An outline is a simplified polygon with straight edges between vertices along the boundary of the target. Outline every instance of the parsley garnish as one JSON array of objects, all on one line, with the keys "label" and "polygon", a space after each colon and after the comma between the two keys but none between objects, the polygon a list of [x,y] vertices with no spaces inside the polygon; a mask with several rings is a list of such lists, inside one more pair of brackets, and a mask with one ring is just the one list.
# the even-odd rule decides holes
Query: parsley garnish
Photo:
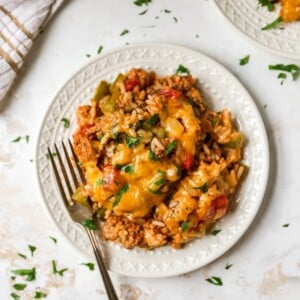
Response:
[{"label": "parsley garnish", "polygon": [[165,151],[166,156],[167,155],[169,154],[177,147],[178,143],[175,139],[174,141],[171,142],[167,147]]},{"label": "parsley garnish", "polygon": [[88,54],[85,54],[88,59],[91,55],[87,53]]},{"label": "parsley garnish", "polygon": [[120,201],[123,194],[124,193],[126,193],[128,191],[129,187],[130,186],[126,183],[118,192],[116,196],[115,200],[112,206],[113,207],[115,207]]},{"label": "parsley garnish", "polygon": [[20,296],[14,293],[11,293],[10,295],[13,299],[18,300],[20,299]]},{"label": "parsley garnish", "polygon": [[125,35],[129,33],[129,30],[128,29],[124,29],[121,33],[120,36],[121,36]]},{"label": "parsley garnish", "polygon": [[25,138],[27,145],[29,142],[30,136],[28,135],[26,135]]},{"label": "parsley garnish", "polygon": [[17,253],[18,255],[24,259],[27,259],[27,256],[21,253]]},{"label": "parsley garnish", "polygon": [[21,140],[21,136],[18,137],[11,141],[12,142],[19,142]]},{"label": "parsley garnish", "polygon": [[231,268],[233,265],[234,264],[230,264],[226,263],[225,269],[227,270]]},{"label": "parsley garnish", "polygon": [[160,120],[159,114],[156,114],[152,115],[150,119],[147,121],[152,125],[156,125]]},{"label": "parsley garnish", "polygon": [[138,6],[147,5],[153,1],[151,0],[135,0],[134,3],[134,4]]},{"label": "parsley garnish", "polygon": [[134,173],[134,166],[132,165],[125,165],[127,166],[123,166],[121,170],[125,172],[125,173],[132,174]]},{"label": "parsley garnish", "polygon": [[89,262],[90,263],[83,263],[80,265],[84,265],[88,267],[89,269],[89,270],[93,271],[95,269],[94,264]]},{"label": "parsley garnish", "polygon": [[139,15],[143,15],[147,13],[146,12],[149,10],[147,9],[139,13]]},{"label": "parsley garnish", "polygon": [[95,223],[93,219],[87,219],[83,221],[83,225],[88,228],[92,230],[96,230],[97,228]]},{"label": "parsley garnish", "polygon": [[261,6],[262,7],[267,6],[267,7],[269,11],[273,11],[274,9],[275,8],[273,3],[271,2],[273,1],[267,0],[258,0],[258,1]]},{"label": "parsley garnish", "polygon": [[282,225],[282,227],[289,227],[289,223]]},{"label": "parsley garnish", "polygon": [[70,121],[66,118],[62,118],[61,121],[61,123],[62,121],[65,128],[69,128],[70,126]]},{"label": "parsley garnish", "polygon": [[239,60],[239,64],[242,66],[247,64],[249,62],[250,56],[251,55],[248,55],[243,58]]},{"label": "parsley garnish", "polygon": [[130,148],[133,146],[134,146],[138,143],[139,139],[138,137],[134,137],[126,136],[126,146]]},{"label": "parsley garnish", "polygon": [[177,23],[178,21],[179,20],[175,17],[173,17],[174,22]]},{"label": "parsley garnish", "polygon": [[44,293],[39,291],[36,291],[34,298],[35,299],[39,299],[47,297],[47,294]]},{"label": "parsley garnish", "polygon": [[65,268],[64,268],[60,270],[57,270],[56,263],[56,261],[54,260],[52,260],[52,268],[53,274],[60,274],[58,275],[63,276],[63,273],[69,269]]},{"label": "parsley garnish", "polygon": [[149,152],[149,159],[155,162],[159,161],[159,159],[155,153],[155,151],[154,153],[151,149]]},{"label": "parsley garnish", "polygon": [[57,239],[51,236],[48,237],[56,244],[57,243]]},{"label": "parsley garnish", "polygon": [[153,183],[157,186],[160,186],[164,184],[166,181],[166,179],[164,178],[162,178]]},{"label": "parsley garnish", "polygon": [[27,285],[28,284],[17,283],[13,285],[13,288],[19,291],[21,291],[25,289]]},{"label": "parsley garnish", "polygon": [[203,186],[197,187],[192,188],[194,189],[200,189],[203,193],[207,193],[208,191],[208,183],[207,182],[202,185]]},{"label": "parsley garnish", "polygon": [[31,253],[32,258],[34,254],[34,252],[35,252],[37,248],[36,247],[32,245],[28,245],[28,247]]},{"label": "parsley garnish", "polygon": [[180,64],[177,69],[175,73],[175,74],[180,75],[178,74],[186,75],[190,74],[190,73],[189,69],[184,66],[181,64]]},{"label": "parsley garnish", "polygon": [[171,13],[171,11],[167,9],[164,9],[163,12],[167,13]]},{"label": "parsley garnish", "polygon": [[181,230],[183,234],[186,230],[187,230],[189,225],[187,221],[183,222],[183,223],[181,227]]},{"label": "parsley garnish", "polygon": [[220,230],[216,229],[212,231],[211,234],[212,235],[216,236],[218,234],[223,230],[218,229]]},{"label": "parsley garnish", "polygon": [[[295,80],[300,76],[300,67],[294,64],[285,65],[283,64],[278,64],[274,65],[269,65],[269,70],[274,70],[287,72],[291,74],[294,81]],[[280,77],[283,78],[285,77]],[[281,76],[283,76],[282,74]]]},{"label": "parsley garnish", "polygon": [[100,187],[103,183],[103,178],[101,178],[97,180],[95,184],[96,187]]},{"label": "parsley garnish", "polygon": [[283,21],[282,17],[279,17],[272,22],[268,24],[262,28],[260,29],[263,30],[269,30],[274,28],[278,25],[282,23]]},{"label": "parsley garnish", "polygon": [[35,268],[31,269],[23,269],[13,270],[11,271],[14,275],[27,276],[25,280],[28,281],[33,281],[35,279],[36,273]]},{"label": "parsley garnish", "polygon": [[103,46],[101,45],[98,47],[97,54],[100,54],[102,52],[103,48]]},{"label": "parsley garnish", "polygon": [[193,108],[195,105],[195,101],[194,100],[190,98],[189,100],[188,98],[188,102]]},{"label": "parsley garnish", "polygon": [[[53,157],[57,156],[57,153],[56,152],[52,152],[51,155]],[[50,157],[48,153],[46,155],[47,160],[48,159],[50,159]]]},{"label": "parsley garnish", "polygon": [[221,279],[221,278],[213,276],[211,278],[207,278],[206,281],[214,285],[222,286],[223,284],[222,280]]}]

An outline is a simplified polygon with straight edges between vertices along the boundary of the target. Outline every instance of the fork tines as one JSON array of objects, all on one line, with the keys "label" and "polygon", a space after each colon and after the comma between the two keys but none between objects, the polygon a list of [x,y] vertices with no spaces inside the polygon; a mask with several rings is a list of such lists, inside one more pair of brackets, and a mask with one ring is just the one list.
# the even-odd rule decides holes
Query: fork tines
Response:
[{"label": "fork tines", "polygon": [[[63,151],[60,151],[56,143],[54,144],[55,152],[57,156],[58,160],[58,164],[57,164],[49,147],[47,148],[49,157],[52,165],[59,190],[66,205],[72,205],[73,201],[72,200],[72,196],[74,192],[84,181],[84,175],[79,165],[79,162],[74,150],[74,149],[70,140],[68,140],[70,150],[68,152],[67,146],[62,141],[62,147]],[[71,152],[71,157],[69,153],[69,152]]]}]

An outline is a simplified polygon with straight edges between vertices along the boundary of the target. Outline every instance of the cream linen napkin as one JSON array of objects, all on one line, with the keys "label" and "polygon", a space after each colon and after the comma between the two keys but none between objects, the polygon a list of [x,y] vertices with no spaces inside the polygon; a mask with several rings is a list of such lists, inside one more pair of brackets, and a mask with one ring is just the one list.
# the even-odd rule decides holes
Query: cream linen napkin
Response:
[{"label": "cream linen napkin", "polygon": [[0,0],[0,101],[5,97],[17,74],[23,63],[25,57],[31,47],[35,37],[64,0]]}]

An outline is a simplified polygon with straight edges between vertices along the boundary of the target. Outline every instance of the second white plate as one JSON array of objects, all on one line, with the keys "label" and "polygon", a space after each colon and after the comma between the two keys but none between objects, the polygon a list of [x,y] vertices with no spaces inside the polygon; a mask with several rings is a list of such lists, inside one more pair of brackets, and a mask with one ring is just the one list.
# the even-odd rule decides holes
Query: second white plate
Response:
[{"label": "second white plate", "polygon": [[[186,245],[183,249],[175,250],[170,247],[162,247],[151,251],[137,248],[132,250],[127,250],[116,244],[110,243],[104,243],[109,255],[109,267],[112,271],[130,276],[149,277],[159,277],[176,275],[194,270],[216,259],[236,243],[246,230],[254,218],[261,204],[266,187],[269,169],[269,157],[267,137],[263,123],[255,104],[243,86],[226,70],[220,65],[203,54],[181,47],[164,44],[143,44],[123,48],[103,55],[89,63],[71,77],[54,98],[42,124],[37,145],[36,160],[37,174],[42,195],[45,204],[53,220],[73,245],[92,258],[89,242],[86,236],[69,218],[60,198],[47,154],[47,146],[71,137],[76,126],[75,113],[77,106],[88,102],[95,88],[101,79],[112,81],[120,72],[124,72],[133,67],[141,67],[148,70],[152,69],[161,75],[173,74],[180,63],[189,68],[193,76],[199,79],[199,86],[210,106],[217,110],[224,108],[229,108],[246,138],[246,144],[244,156],[244,163],[249,166],[249,172],[239,191],[236,195],[237,206],[235,210],[229,213],[224,218],[218,225],[222,231],[216,236],[209,235],[200,240],[196,240]],[[67,130],[61,122],[61,118],[69,118],[71,125]]]},{"label": "second white plate", "polygon": [[220,10],[231,23],[246,36],[259,45],[272,52],[285,57],[300,60],[300,21],[291,23],[284,24],[275,29],[262,31],[261,28],[275,20],[279,15],[280,6],[278,3],[275,10],[270,13],[266,7],[260,7],[258,0],[214,0],[217,6]]}]

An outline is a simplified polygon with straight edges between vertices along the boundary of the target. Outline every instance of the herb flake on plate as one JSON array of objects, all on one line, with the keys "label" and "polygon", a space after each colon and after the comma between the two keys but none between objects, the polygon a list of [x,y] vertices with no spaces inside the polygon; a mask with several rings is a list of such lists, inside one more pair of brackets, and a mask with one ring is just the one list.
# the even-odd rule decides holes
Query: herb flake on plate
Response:
[{"label": "herb flake on plate", "polygon": [[289,223],[285,224],[284,224],[281,226],[286,228],[289,227]]},{"label": "herb flake on plate", "polygon": [[63,276],[63,273],[67,271],[69,269],[65,268],[64,268],[60,270],[57,269],[56,262],[55,260],[50,261],[52,262],[52,268],[53,274],[60,274],[58,275]]},{"label": "herb flake on plate", "polygon": [[133,2],[135,5],[139,6],[146,5],[150,5],[148,4],[152,2],[152,0],[137,0]]},{"label": "herb flake on plate", "polygon": [[232,264],[226,263],[225,270],[231,269],[230,268],[234,265]]},{"label": "herb flake on plate", "polygon": [[261,7],[267,7],[269,12],[274,11],[275,7],[273,2],[275,1],[269,0],[258,0],[259,3]]},{"label": "herb flake on plate", "polygon": [[49,236],[50,239],[56,244],[57,244],[57,239],[55,237]]},{"label": "herb flake on plate", "polygon": [[87,219],[83,221],[83,225],[88,228],[92,230],[96,230],[97,228],[95,223],[93,219]]},{"label": "herb flake on plate", "polygon": [[223,230],[220,229],[216,229],[212,231],[211,234],[212,235],[216,236],[217,235]]},{"label": "herb flake on plate", "polygon": [[272,22],[268,24],[262,28],[260,29],[263,30],[268,30],[276,28],[277,26],[283,22],[283,21],[282,17],[279,17]]},{"label": "herb flake on plate", "polygon": [[143,15],[147,13],[148,9],[145,9],[145,10],[139,13],[139,15]]},{"label": "herb flake on plate", "polygon": [[39,299],[47,297],[47,294],[44,293],[40,291],[36,291],[35,294],[34,299]]},{"label": "herb flake on plate", "polygon": [[31,268],[33,269],[19,269],[10,271],[15,275],[22,276],[27,276],[25,280],[27,281],[31,281],[35,280],[36,275],[36,271],[35,268]]},{"label": "herb flake on plate", "polygon": [[103,46],[101,45],[98,47],[97,54],[100,54],[102,52],[103,48]]},{"label": "herb flake on plate", "polygon": [[22,291],[26,288],[27,284],[23,283],[17,283],[13,285],[13,288],[19,291]]},{"label": "herb flake on plate", "polygon": [[189,69],[183,65],[181,64],[180,63],[175,73],[177,75],[189,75],[190,73]]},{"label": "herb flake on plate", "polygon": [[245,56],[245,57],[240,59],[239,62],[240,65],[242,66],[248,64],[250,57],[250,55],[249,55]]},{"label": "herb flake on plate", "polygon": [[34,252],[35,252],[37,248],[36,247],[32,245],[28,245],[28,247],[31,253],[32,258],[34,254]]},{"label": "herb flake on plate", "polygon": [[70,122],[69,119],[65,118],[62,118],[61,121],[62,122],[64,127],[67,128],[71,127],[70,126]]},{"label": "herb flake on plate", "polygon": [[[300,75],[300,67],[294,64],[290,64],[286,65],[282,64],[278,64],[274,65],[269,65],[269,70],[273,70],[286,72],[291,74],[293,81],[295,81]],[[280,77],[283,78],[285,77]],[[282,74],[281,76],[283,76]]]}]

